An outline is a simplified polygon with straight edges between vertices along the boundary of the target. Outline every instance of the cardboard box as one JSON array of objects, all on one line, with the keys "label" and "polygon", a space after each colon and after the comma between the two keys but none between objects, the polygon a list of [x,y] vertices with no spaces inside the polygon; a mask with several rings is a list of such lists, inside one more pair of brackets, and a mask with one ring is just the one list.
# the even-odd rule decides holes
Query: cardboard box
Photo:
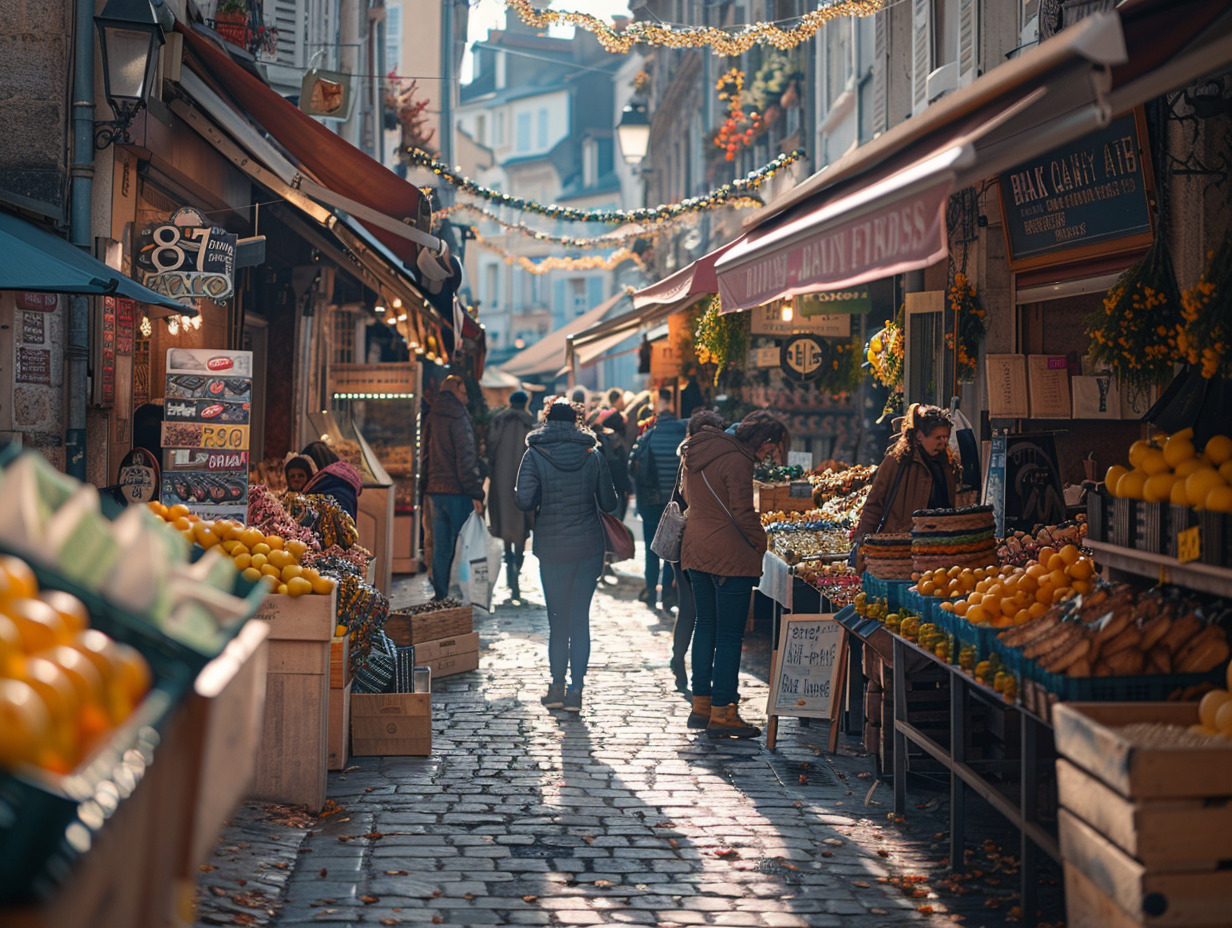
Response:
[{"label": "cardboard box", "polygon": [[329,694],[329,713],[327,751],[327,765],[329,770],[341,770],[347,765],[351,716],[352,685],[349,680],[343,688],[331,688]]},{"label": "cardboard box", "polygon": [[423,666],[442,658],[468,652],[477,652],[479,648],[479,636],[476,631],[471,633],[448,638],[430,640],[415,644],[415,661],[417,665]]},{"label": "cardboard box", "polygon": [[478,651],[470,651],[442,657],[430,662],[422,661],[416,655],[416,665],[421,666],[427,666],[431,668],[433,679],[461,673],[478,669],[479,663],[479,656]]},{"label": "cardboard box", "polygon": [[351,701],[351,749],[354,756],[426,756],[431,754],[431,694],[353,694]]},{"label": "cardboard box", "polygon": [[352,674],[349,656],[349,636],[340,636],[332,638],[330,646],[330,689],[341,689],[351,682]]},{"label": "cardboard box", "polygon": [[392,613],[387,620],[385,631],[396,644],[403,646],[468,634],[474,630],[472,606],[462,606],[421,613]]}]

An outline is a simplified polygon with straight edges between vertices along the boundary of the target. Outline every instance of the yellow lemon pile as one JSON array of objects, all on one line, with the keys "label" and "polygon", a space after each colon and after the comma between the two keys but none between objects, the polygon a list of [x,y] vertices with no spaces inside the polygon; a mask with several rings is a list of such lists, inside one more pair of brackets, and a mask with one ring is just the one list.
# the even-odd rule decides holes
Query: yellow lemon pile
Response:
[{"label": "yellow lemon pile", "polygon": [[231,558],[244,578],[253,582],[266,578],[272,592],[296,597],[308,594],[329,595],[333,590],[335,581],[319,574],[315,568],[303,566],[300,561],[309,548],[304,542],[265,534],[260,530],[229,519],[209,522],[196,518],[182,505],[166,506],[156,501],[148,504],[151,510],[180,531],[189,541],[207,549],[217,547]]},{"label": "yellow lemon pile", "polygon": [[1105,477],[1105,486],[1114,497],[1156,502],[1163,502],[1232,514],[1232,437],[1222,434],[1211,437],[1200,453],[1193,441],[1193,429],[1185,429],[1170,436],[1156,435],[1149,441],[1136,441],[1129,450],[1129,468],[1119,465],[1110,466]]}]

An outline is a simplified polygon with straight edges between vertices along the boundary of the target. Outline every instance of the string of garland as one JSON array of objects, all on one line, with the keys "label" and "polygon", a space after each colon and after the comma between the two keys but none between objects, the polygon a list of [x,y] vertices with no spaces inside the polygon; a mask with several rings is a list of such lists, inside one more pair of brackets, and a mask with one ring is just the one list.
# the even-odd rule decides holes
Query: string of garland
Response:
[{"label": "string of garland", "polygon": [[755,45],[762,44],[785,50],[812,39],[825,24],[836,18],[853,16],[866,17],[875,14],[885,5],[884,0],[837,0],[820,4],[813,10],[802,15],[796,25],[785,29],[771,22],[748,23],[731,32],[718,27],[677,25],[658,22],[634,22],[620,30],[592,14],[536,8],[529,0],[505,0],[525,24],[542,29],[554,25],[570,25],[592,33],[603,48],[610,53],[626,54],[637,44],[679,49],[709,47],[714,54],[731,57],[740,55]]},{"label": "string of garland", "polygon": [[542,275],[554,270],[611,270],[623,262],[631,260],[644,270],[640,257],[627,247],[618,248],[609,256],[590,255],[579,257],[548,256],[537,261],[523,255],[517,255],[487,241],[477,232],[474,243],[484,249],[502,257],[506,264],[517,264],[531,274]]},{"label": "string of garland", "polygon": [[591,209],[576,209],[553,204],[546,206],[536,201],[509,195],[477,183],[459,174],[429,153],[417,148],[408,148],[402,150],[411,164],[424,166],[459,190],[501,206],[533,213],[557,220],[614,224],[630,222],[663,222],[689,213],[706,211],[732,205],[733,201],[747,196],[776,174],[803,156],[803,151],[798,149],[781,155],[742,178],[734,180],[701,196],[689,198],[677,203],[625,210]]}]

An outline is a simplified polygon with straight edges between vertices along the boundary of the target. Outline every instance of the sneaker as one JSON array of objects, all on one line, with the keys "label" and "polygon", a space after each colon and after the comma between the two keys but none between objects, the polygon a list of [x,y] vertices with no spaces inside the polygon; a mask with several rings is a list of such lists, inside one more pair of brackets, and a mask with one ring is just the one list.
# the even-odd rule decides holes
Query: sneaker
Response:
[{"label": "sneaker", "polygon": [[576,712],[580,712],[582,707],[582,689],[569,688],[564,695],[563,707],[565,711]]},{"label": "sneaker", "polygon": [[546,694],[541,698],[541,702],[546,708],[555,709],[564,707],[566,702],[566,694],[564,684],[551,684],[548,689]]}]

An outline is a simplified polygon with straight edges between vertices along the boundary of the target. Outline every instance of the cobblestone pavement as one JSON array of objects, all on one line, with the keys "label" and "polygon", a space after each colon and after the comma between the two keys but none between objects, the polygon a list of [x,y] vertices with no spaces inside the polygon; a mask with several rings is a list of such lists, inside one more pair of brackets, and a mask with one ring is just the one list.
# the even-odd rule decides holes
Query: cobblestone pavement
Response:
[{"label": "cobblestone pavement", "polygon": [[[1016,864],[991,841],[973,852],[972,866],[987,877],[980,885],[945,885],[945,812],[936,799],[922,802],[908,823],[889,820],[890,788],[881,783],[871,796],[873,762],[848,738],[838,756],[823,751],[828,726],[782,720],[777,752],[766,751],[763,740],[714,742],[684,727],[689,708],[666,667],[670,649],[670,619],[635,601],[641,580],[627,573],[613,586],[601,582],[592,611],[592,657],[581,715],[545,710],[538,701],[546,686],[546,623],[535,562],[529,558],[523,576],[524,605],[499,604],[491,616],[476,612],[482,650],[480,670],[434,681],[432,757],[355,757],[345,771],[330,776],[329,797],[339,810],[318,820],[264,804],[248,804],[224,834],[217,855],[200,876],[198,924],[305,924],[590,925],[871,926],[951,922],[991,926],[1011,923]],[[752,721],[764,719],[768,657],[764,633],[748,640],[740,689]],[[412,586],[403,586],[394,598],[412,596]]]}]

